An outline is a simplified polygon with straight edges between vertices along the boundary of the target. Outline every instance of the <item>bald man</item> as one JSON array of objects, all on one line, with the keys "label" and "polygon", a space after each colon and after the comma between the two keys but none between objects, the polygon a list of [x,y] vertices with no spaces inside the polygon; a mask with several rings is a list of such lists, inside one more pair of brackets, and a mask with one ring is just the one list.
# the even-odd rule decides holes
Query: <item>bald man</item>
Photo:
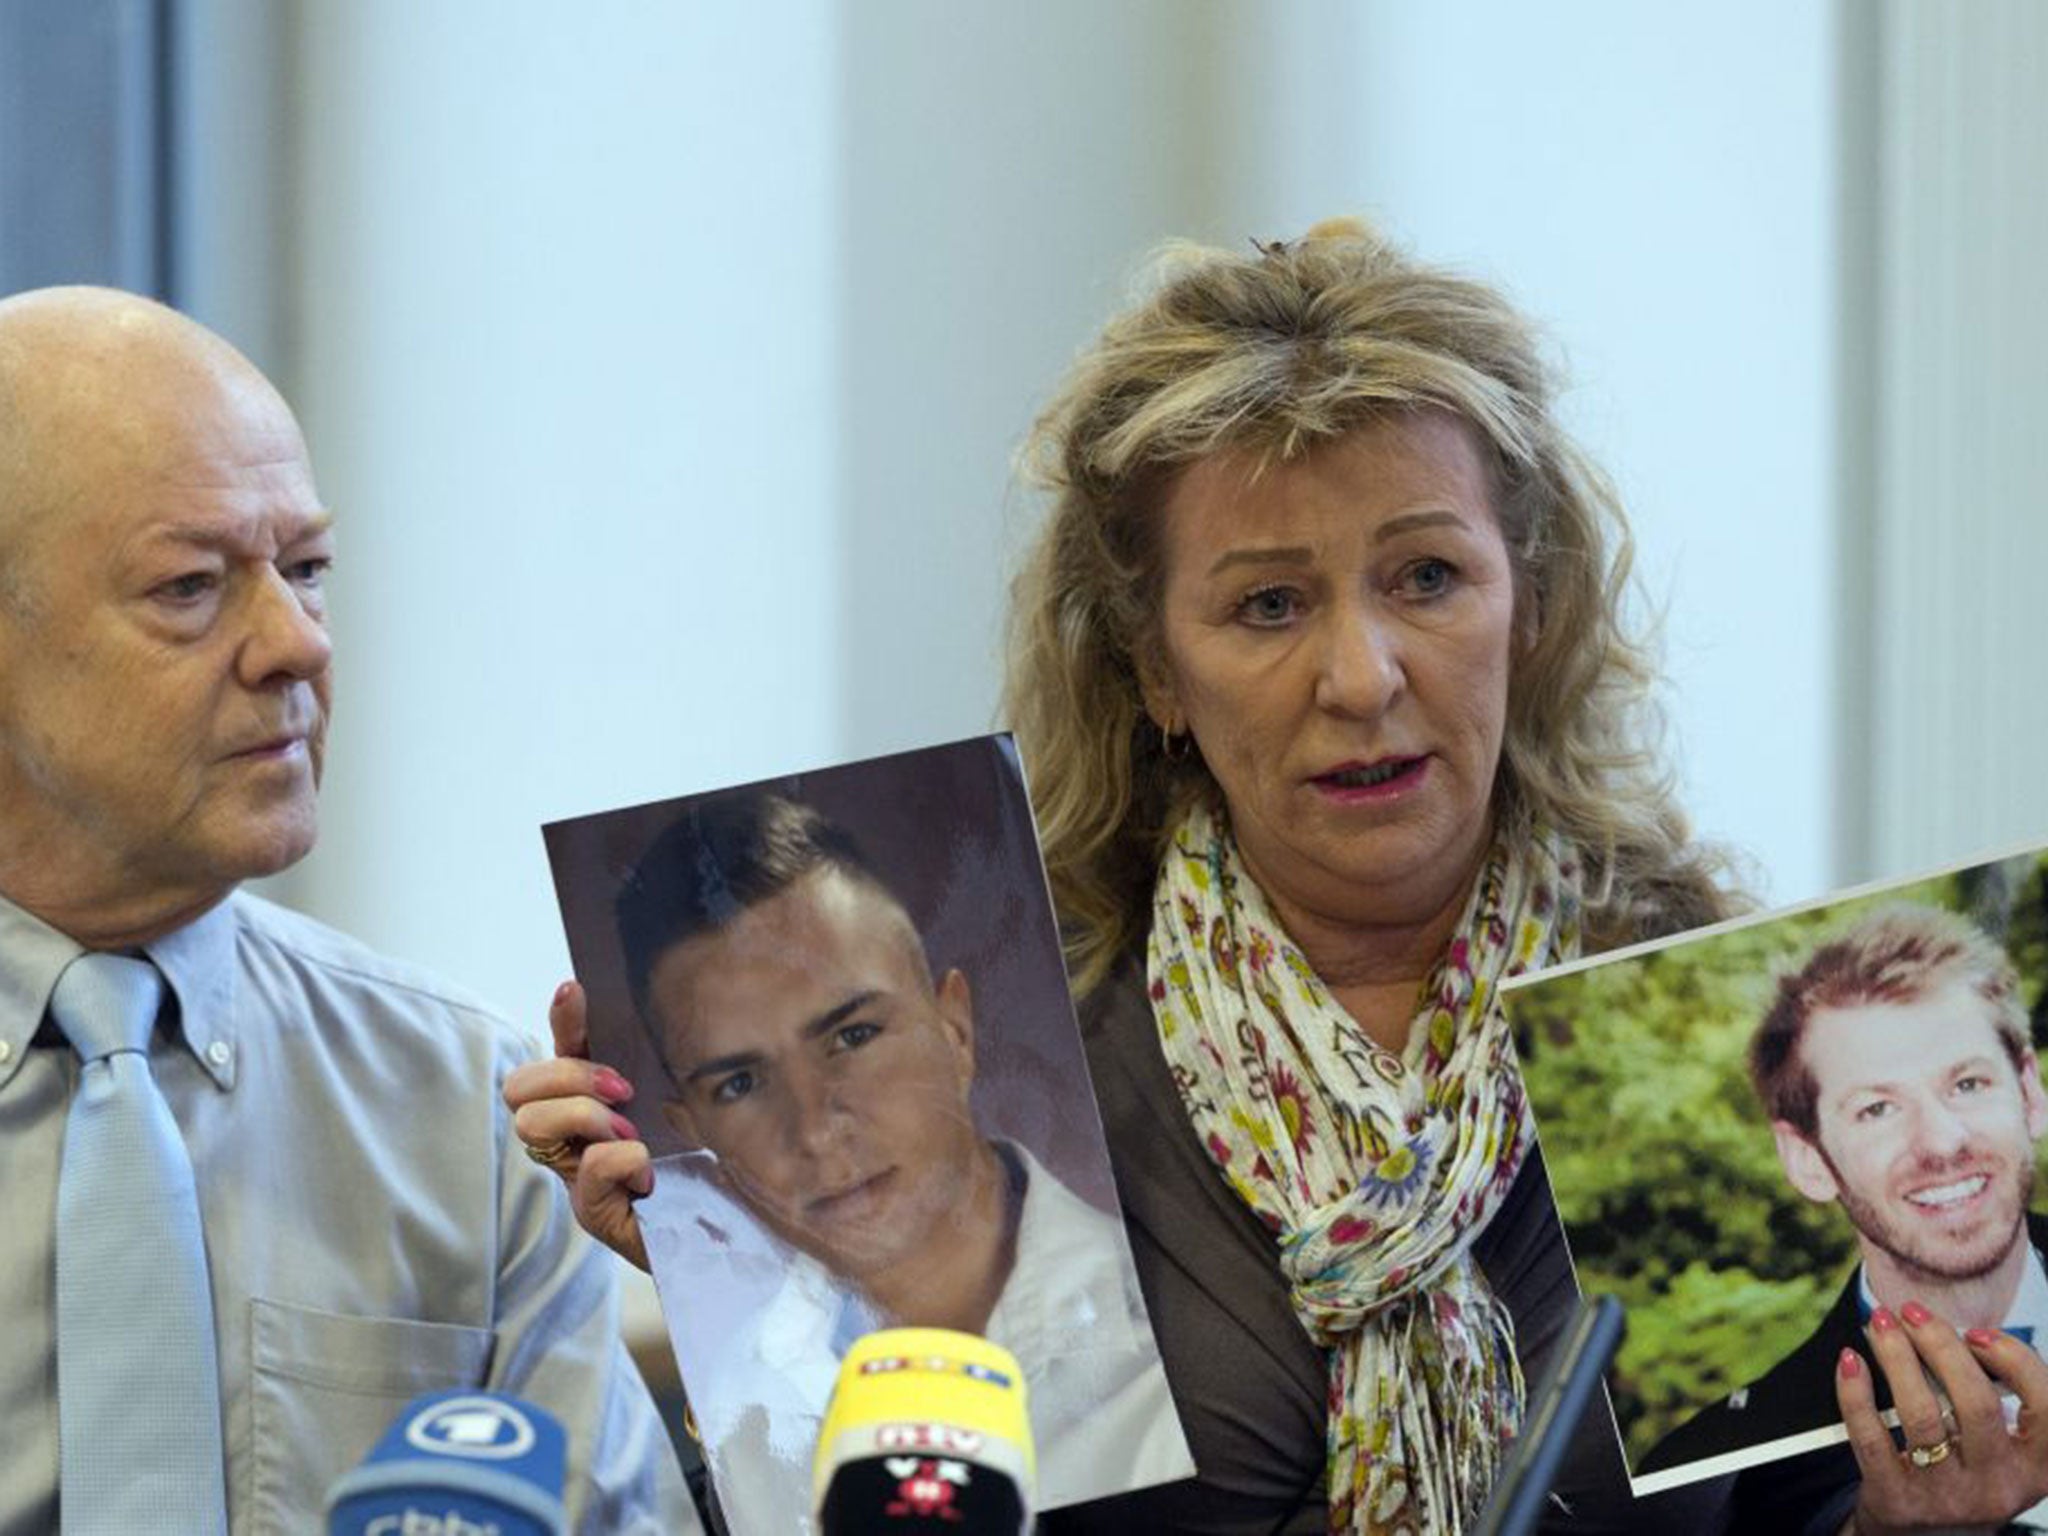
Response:
[{"label": "bald man", "polygon": [[[0,1166],[0,1536],[57,1530],[313,1530],[333,1479],[359,1460],[411,1396],[465,1386],[515,1393],[554,1411],[568,1428],[570,1522],[585,1532],[695,1530],[697,1521],[652,1405],[619,1343],[612,1262],[580,1236],[552,1177],[513,1156],[497,1088],[520,1052],[503,1023],[436,981],[237,889],[291,865],[312,847],[332,678],[324,594],[335,536],[289,407],[226,342],[170,310],[127,294],[74,287],[0,300]],[[142,1059],[158,1143],[185,1208],[197,1203],[196,1242],[177,1237],[177,1198],[124,1217],[137,1254],[190,1253],[198,1354],[190,1370],[132,1342],[131,1317],[105,1315],[123,1264],[81,1260],[75,1236],[109,1200],[82,1195],[95,1076],[123,1054]],[[164,1471],[92,1472],[99,1442],[125,1432],[123,1409],[184,1449]],[[95,1060],[79,1015],[139,1009],[141,1042]],[[148,1258],[136,1312],[184,1284],[176,1263]],[[120,993],[74,986],[72,974],[119,977]]]}]

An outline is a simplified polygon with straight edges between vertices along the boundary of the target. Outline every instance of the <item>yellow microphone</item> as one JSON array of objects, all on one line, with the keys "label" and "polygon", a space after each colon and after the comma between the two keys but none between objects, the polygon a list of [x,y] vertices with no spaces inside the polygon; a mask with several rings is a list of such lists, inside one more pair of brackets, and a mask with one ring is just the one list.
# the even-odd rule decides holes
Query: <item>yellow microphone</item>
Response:
[{"label": "yellow microphone", "polygon": [[855,1341],[841,1365],[822,1427],[813,1470],[813,1499],[820,1536],[860,1536],[944,1531],[954,1536],[1020,1536],[1029,1530],[1035,1496],[1035,1468],[1023,1375],[1013,1354],[981,1337],[943,1329],[905,1328],[873,1332]]}]

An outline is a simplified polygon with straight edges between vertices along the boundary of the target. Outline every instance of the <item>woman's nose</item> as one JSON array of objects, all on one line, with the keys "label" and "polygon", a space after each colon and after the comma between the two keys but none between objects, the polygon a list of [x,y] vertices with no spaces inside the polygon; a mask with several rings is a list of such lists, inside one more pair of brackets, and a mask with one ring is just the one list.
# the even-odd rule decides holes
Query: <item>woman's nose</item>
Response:
[{"label": "woman's nose", "polygon": [[1371,718],[1385,712],[1405,689],[1405,673],[1397,635],[1388,619],[1369,607],[1332,609],[1323,642],[1323,651],[1316,689],[1316,703],[1325,710],[1358,718]]}]

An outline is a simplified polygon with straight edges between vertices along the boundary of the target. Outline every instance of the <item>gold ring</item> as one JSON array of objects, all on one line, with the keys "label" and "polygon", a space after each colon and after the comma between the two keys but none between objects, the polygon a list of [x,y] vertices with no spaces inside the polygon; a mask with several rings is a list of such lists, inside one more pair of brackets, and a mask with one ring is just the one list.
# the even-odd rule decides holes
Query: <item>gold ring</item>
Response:
[{"label": "gold ring", "polygon": [[1902,1461],[1916,1468],[1928,1468],[1939,1464],[1948,1458],[1954,1446],[1954,1438],[1946,1436],[1939,1441],[1927,1446],[1909,1446],[1900,1452]]},{"label": "gold ring", "polygon": [[556,1171],[574,1155],[572,1145],[564,1139],[552,1139],[547,1141],[524,1144],[524,1150],[528,1158],[535,1163]]}]

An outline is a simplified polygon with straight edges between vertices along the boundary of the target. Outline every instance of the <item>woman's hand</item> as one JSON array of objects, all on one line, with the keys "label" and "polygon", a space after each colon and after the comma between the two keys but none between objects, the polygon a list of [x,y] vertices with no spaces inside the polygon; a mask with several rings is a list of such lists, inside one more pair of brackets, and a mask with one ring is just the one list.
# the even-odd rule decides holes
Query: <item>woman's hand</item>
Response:
[{"label": "woman's hand", "polygon": [[588,1232],[643,1271],[648,1268],[646,1251],[633,1210],[633,1200],[652,1191],[653,1177],[649,1153],[632,1122],[614,1107],[632,1099],[633,1087],[612,1068],[588,1061],[585,996],[580,985],[571,980],[557,988],[548,1014],[557,1054],[552,1060],[522,1064],[507,1077],[503,1093],[520,1139],[533,1159],[553,1169],[567,1184],[575,1217]]},{"label": "woman's hand", "polygon": [[[1861,1474],[1861,1491],[1848,1529],[1858,1536],[1888,1536],[1897,1531],[1995,1529],[2048,1495],[2048,1434],[2043,1433],[2043,1414],[2048,1411],[2048,1367],[2029,1345],[1997,1330],[1972,1329],[1962,1335],[1916,1302],[1907,1304],[1897,1316],[1882,1308],[1871,1317],[1871,1352],[1892,1389],[1906,1448],[1901,1451],[1878,1416],[1870,1370],[1854,1350],[1844,1350],[1837,1367],[1836,1392]],[[2022,1403],[2015,1427],[2008,1430],[2000,1395],[2001,1381]],[[1931,1372],[1949,1398],[1952,1427],[1926,1374]]]}]

